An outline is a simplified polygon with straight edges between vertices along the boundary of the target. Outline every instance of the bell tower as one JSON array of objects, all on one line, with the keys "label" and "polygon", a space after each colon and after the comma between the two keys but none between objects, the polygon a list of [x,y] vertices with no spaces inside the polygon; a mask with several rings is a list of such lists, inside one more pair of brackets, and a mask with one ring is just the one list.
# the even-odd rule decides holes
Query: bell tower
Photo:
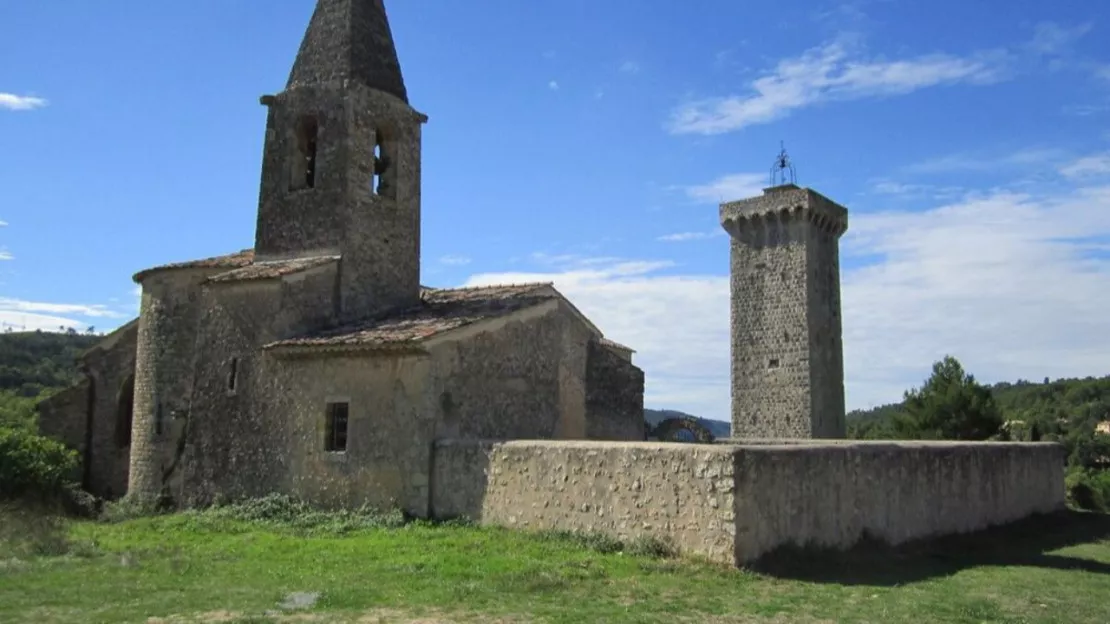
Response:
[{"label": "bell tower", "polygon": [[340,323],[419,303],[420,289],[421,131],[428,118],[410,106],[383,0],[319,0],[283,93],[261,97],[268,111],[255,244],[256,262],[323,255],[340,255],[339,319]]}]

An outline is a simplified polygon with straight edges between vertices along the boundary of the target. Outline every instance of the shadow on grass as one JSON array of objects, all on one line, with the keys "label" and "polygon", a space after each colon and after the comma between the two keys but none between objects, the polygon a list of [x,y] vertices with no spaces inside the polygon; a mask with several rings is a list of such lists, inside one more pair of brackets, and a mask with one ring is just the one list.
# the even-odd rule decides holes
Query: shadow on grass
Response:
[{"label": "shadow on grass", "polygon": [[808,548],[786,547],[775,550],[748,567],[753,571],[781,578],[823,583],[854,585],[892,586],[946,576],[965,569],[983,566],[1023,566],[1110,574],[1110,563],[1051,552],[1064,548],[1110,538],[1110,515],[1069,510],[1034,517],[1007,525],[974,533],[919,541],[893,547],[874,540],[867,540],[847,551]]}]

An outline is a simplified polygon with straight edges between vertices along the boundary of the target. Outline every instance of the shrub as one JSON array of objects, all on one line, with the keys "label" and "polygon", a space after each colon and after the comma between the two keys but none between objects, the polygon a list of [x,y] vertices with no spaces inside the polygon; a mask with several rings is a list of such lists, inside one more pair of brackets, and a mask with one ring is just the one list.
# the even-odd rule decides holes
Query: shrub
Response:
[{"label": "shrub", "polygon": [[78,462],[77,454],[60,443],[23,429],[0,427],[0,499],[33,498],[44,500],[65,499],[72,493],[77,474]]},{"label": "shrub", "polygon": [[1077,508],[1093,511],[1110,511],[1110,471],[1092,470],[1077,468],[1069,471],[1065,482],[1068,501]]}]

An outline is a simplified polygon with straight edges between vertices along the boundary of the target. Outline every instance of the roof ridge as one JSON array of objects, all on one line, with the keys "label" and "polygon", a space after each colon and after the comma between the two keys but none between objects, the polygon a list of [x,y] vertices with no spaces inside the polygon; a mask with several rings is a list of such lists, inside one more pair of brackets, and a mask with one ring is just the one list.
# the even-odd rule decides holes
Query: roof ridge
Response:
[{"label": "roof ridge", "polygon": [[469,291],[486,289],[501,288],[530,287],[537,289],[543,287],[554,287],[554,281],[549,281],[545,282],[524,282],[500,283],[483,285],[460,287],[439,288],[435,287],[424,287],[429,290],[438,291]]}]

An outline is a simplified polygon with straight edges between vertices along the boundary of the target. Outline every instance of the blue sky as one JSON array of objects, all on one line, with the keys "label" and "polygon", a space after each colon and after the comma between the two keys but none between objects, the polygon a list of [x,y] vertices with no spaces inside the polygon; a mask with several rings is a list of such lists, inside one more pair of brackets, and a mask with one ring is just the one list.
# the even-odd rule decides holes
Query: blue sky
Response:
[{"label": "blue sky", "polygon": [[[841,246],[848,404],[854,408],[892,401],[926,377],[931,363],[949,352],[987,381],[1110,374],[1110,5],[1073,1],[798,1],[787,4],[703,0],[695,4],[656,0],[391,0],[387,4],[411,100],[430,120],[424,133],[423,281],[436,286],[550,279],[613,338],[633,346],[647,375],[647,404],[728,419],[727,239],[717,224],[717,202],[758,194],[782,140],[797,164],[799,181],[848,206],[852,220]],[[235,251],[252,245],[265,114],[257,97],[281,90],[314,4],[310,0],[68,3],[47,0],[0,5],[0,325],[112,329],[138,310],[132,273],[151,265]]]}]

